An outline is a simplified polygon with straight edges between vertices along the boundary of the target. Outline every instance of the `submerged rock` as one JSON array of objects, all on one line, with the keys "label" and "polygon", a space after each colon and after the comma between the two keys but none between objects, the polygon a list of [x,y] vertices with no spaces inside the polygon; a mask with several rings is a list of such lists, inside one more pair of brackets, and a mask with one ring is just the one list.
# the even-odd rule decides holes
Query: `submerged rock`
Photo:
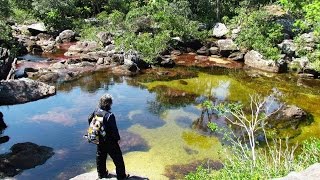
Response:
[{"label": "submerged rock", "polygon": [[167,166],[165,169],[165,173],[164,175],[170,179],[184,179],[185,175],[186,175],[193,171],[196,171],[197,167],[204,165],[210,167],[210,169],[217,170],[219,170],[223,168],[223,164],[219,161],[216,161],[208,159],[203,159],[205,160],[197,160],[192,162],[188,164],[178,164]]},{"label": "submerged rock", "polygon": [[24,103],[31,101],[33,101],[46,97],[53,95],[57,92],[54,86],[51,86],[44,83],[25,78],[22,79],[17,80],[1,81],[0,82],[0,105],[6,105]]},{"label": "submerged rock", "polygon": [[122,131],[120,132],[121,136],[120,146],[123,153],[125,153],[133,151],[147,151],[151,148],[148,145],[148,144],[140,135],[136,134],[126,131]]},{"label": "submerged rock", "polygon": [[281,108],[278,113],[277,113],[270,118],[271,119],[268,123],[270,127],[275,128],[279,128],[281,129],[286,128],[290,128],[297,129],[300,123],[306,121],[307,119],[307,114],[305,111],[298,107],[294,105],[288,105]]},{"label": "submerged rock", "polygon": [[44,164],[49,158],[53,156],[54,153],[52,148],[44,146],[39,146],[35,144],[30,142],[25,142],[27,143],[20,143],[16,144],[11,147],[11,152],[9,153],[0,155],[0,178],[11,177],[12,177],[22,172],[23,170],[33,168],[36,166]]}]

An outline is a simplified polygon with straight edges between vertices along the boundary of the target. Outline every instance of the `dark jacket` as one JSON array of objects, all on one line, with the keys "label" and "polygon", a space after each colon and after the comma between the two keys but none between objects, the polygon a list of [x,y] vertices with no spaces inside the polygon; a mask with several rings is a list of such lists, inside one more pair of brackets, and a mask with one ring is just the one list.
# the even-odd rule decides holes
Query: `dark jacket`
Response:
[{"label": "dark jacket", "polygon": [[105,141],[116,141],[116,142],[120,140],[120,137],[116,122],[114,114],[109,111],[105,111],[101,109],[97,108],[93,113],[89,115],[88,119],[88,123],[90,124],[92,120],[95,115],[102,116],[104,116],[103,121],[104,128],[106,132]]}]

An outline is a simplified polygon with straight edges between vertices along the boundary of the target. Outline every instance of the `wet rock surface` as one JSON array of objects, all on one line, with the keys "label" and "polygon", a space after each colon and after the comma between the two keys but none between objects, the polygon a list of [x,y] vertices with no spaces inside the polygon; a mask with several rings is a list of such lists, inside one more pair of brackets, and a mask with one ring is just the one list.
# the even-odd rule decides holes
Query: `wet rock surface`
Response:
[{"label": "wet rock surface", "polygon": [[4,81],[0,81],[0,105],[6,105],[24,103],[31,101],[33,101],[53,95],[57,92],[54,86],[47,85],[47,84],[29,79],[23,78],[24,79],[14,80]]},{"label": "wet rock surface", "polygon": [[40,146],[30,142],[25,142],[27,143],[20,143],[16,144],[11,147],[11,152],[9,153],[0,155],[0,178],[11,177],[12,177],[20,173],[24,170],[28,169],[33,168],[36,166],[44,164],[48,159],[54,155],[53,149],[49,147],[44,146]]}]

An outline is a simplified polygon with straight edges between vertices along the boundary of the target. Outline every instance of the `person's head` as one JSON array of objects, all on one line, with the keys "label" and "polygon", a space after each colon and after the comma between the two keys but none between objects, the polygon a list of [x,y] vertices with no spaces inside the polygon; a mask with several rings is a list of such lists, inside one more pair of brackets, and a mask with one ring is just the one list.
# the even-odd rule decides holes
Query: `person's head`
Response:
[{"label": "person's head", "polygon": [[105,94],[100,98],[99,103],[99,105],[98,105],[100,109],[105,110],[107,111],[111,109],[112,102],[113,100],[112,101],[112,96],[109,94]]}]

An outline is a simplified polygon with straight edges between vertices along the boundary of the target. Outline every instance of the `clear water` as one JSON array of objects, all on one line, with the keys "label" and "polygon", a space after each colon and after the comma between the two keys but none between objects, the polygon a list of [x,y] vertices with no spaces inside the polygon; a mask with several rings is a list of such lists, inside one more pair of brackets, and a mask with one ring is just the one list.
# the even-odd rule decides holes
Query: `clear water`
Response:
[{"label": "clear water", "polygon": [[[273,88],[277,88],[285,94],[287,102],[299,105],[314,116],[315,122],[309,126],[304,128],[302,133],[294,139],[300,140],[310,136],[320,136],[319,115],[320,98],[318,86],[312,87],[305,87],[297,86],[295,80],[288,80],[287,77],[271,78],[253,78],[246,76],[243,72],[209,70],[205,72],[199,73],[197,77],[183,78],[174,80],[166,79],[156,81],[147,74],[143,76],[134,78],[113,76],[102,72],[82,78],[76,81],[58,85],[57,95],[44,99],[29,103],[11,106],[0,106],[0,111],[4,112],[4,119],[9,127],[4,131],[4,135],[10,136],[10,141],[0,145],[0,153],[8,152],[12,145],[22,142],[30,142],[51,147],[55,150],[55,155],[44,164],[33,169],[26,170],[14,178],[21,179],[68,179],[75,176],[95,169],[95,146],[86,142],[82,137],[87,127],[87,117],[95,108],[99,97],[106,92],[114,96],[113,112],[116,116],[118,126],[122,134],[129,132],[138,135],[147,143],[146,147],[141,148],[131,147],[124,152],[124,158],[127,170],[130,174],[145,176],[151,179],[168,179],[166,175],[172,165],[186,164],[198,160],[208,159],[217,160],[223,158],[218,152],[222,148],[218,138],[206,135],[202,132],[193,128],[193,124],[199,117],[201,113],[195,102],[201,99],[203,95],[211,95],[216,96],[218,100],[226,100],[245,101],[250,93],[257,92],[266,94]],[[108,165],[110,171],[115,170],[110,159]],[[128,144],[134,144],[133,140],[123,139]],[[158,87],[171,88],[164,90]]]}]

